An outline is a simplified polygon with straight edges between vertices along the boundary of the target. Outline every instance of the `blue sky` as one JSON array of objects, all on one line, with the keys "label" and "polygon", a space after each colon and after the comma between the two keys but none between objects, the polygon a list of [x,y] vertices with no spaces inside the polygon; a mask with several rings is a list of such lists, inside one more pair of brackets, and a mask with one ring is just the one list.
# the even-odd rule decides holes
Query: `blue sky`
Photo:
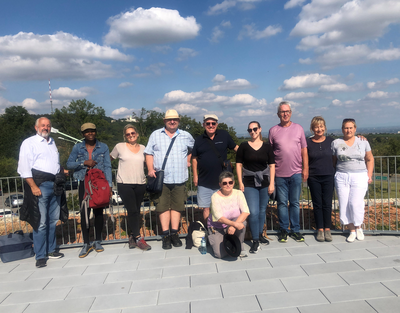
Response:
[{"label": "blue sky", "polygon": [[399,124],[400,100],[400,0],[261,0],[109,1],[94,0],[76,1],[15,1],[3,2],[0,14],[0,115],[8,105],[22,105],[35,114],[50,112],[48,84],[50,78],[52,88],[53,106],[57,108],[68,105],[71,100],[84,98],[105,109],[108,116],[122,118],[144,108],[162,111],[172,108],[199,121],[205,113],[216,113],[222,122],[234,127],[238,133],[243,133],[251,120],[259,120],[265,132],[279,122],[276,112],[277,103],[285,99],[293,104],[293,120],[307,129],[313,116],[322,115],[327,121],[328,130],[340,128],[342,118],[354,117],[360,127],[395,126]]}]

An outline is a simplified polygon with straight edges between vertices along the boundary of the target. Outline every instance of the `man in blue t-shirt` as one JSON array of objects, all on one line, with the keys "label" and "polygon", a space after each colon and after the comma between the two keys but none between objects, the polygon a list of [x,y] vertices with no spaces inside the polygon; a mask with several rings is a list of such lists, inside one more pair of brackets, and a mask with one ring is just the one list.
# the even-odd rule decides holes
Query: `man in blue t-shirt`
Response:
[{"label": "man in blue t-shirt", "polygon": [[203,120],[203,126],[205,129],[204,133],[196,138],[192,153],[193,173],[193,182],[198,188],[197,198],[199,208],[203,209],[203,216],[205,220],[208,218],[210,211],[211,197],[213,193],[219,190],[219,184],[218,177],[224,169],[223,163],[227,158],[227,148],[232,149],[236,152],[238,147],[227,131],[218,129],[218,117],[214,114],[205,114]]}]

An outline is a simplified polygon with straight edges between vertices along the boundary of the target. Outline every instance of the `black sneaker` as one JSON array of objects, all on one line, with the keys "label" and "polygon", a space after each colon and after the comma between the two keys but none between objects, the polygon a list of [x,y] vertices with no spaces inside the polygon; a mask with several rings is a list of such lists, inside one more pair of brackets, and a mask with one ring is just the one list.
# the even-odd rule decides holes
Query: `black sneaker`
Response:
[{"label": "black sneaker", "polygon": [[47,266],[46,261],[46,259],[44,258],[40,259],[39,258],[36,262],[36,267],[39,268],[45,267]]},{"label": "black sneaker", "polygon": [[259,237],[259,242],[264,245],[269,245],[270,243],[268,239],[261,233]]},{"label": "black sneaker", "polygon": [[179,235],[180,234],[176,233],[170,236],[172,243],[173,246],[176,247],[180,247],[182,246],[182,242],[179,237]]},{"label": "black sneaker", "polygon": [[287,242],[288,232],[287,234],[286,230],[281,230],[281,231],[278,236],[278,241],[281,243],[285,243]]},{"label": "black sneaker", "polygon": [[51,259],[58,259],[64,257],[64,254],[59,252],[53,251],[55,252],[48,253],[48,258]]},{"label": "black sneaker", "polygon": [[79,254],[79,258],[83,258],[87,256],[93,249],[93,246],[89,244],[85,243],[82,248]]},{"label": "black sneaker", "polygon": [[171,237],[168,235],[167,235],[162,238],[162,248],[166,250],[171,249],[172,249],[171,241]]},{"label": "black sneaker", "polygon": [[260,250],[259,242],[258,240],[254,240],[252,244],[252,246],[249,252],[253,254],[257,253],[258,251],[259,250]]},{"label": "black sneaker", "polygon": [[296,233],[291,233],[290,237],[291,235],[291,239],[292,237],[295,241],[300,242],[304,242],[304,238],[302,234],[298,232],[294,232]]}]

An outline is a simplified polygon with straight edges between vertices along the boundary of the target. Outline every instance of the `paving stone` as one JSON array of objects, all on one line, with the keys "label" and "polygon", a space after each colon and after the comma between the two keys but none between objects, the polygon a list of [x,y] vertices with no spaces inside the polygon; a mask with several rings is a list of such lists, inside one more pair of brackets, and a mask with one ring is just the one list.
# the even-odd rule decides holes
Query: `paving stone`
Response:
[{"label": "paving stone", "polygon": [[347,286],[347,283],[336,273],[331,273],[329,274],[325,274],[317,275],[302,277],[298,277],[282,278],[281,280],[285,288],[289,291],[312,289],[319,289],[324,287]]},{"label": "paving stone", "polygon": [[72,287],[83,286],[90,286],[103,284],[108,274],[102,273],[99,274],[97,274],[82,276],[73,276],[59,277],[55,278],[46,286],[45,290],[50,290],[54,288]]},{"label": "paving stone", "polygon": [[131,294],[117,295],[104,296],[96,298],[90,310],[93,311],[115,309],[122,309],[131,307],[154,306],[157,302],[158,292],[141,292],[143,293],[138,293],[133,296]]},{"label": "paving stone", "polygon": [[335,262],[352,260],[365,259],[372,258],[376,258],[376,256],[366,250],[349,250],[345,251],[336,252],[328,253],[322,253],[318,255],[324,260],[324,261],[328,263],[331,262]]},{"label": "paving stone", "polygon": [[315,254],[331,252],[337,252],[339,251],[335,246],[331,245],[314,245],[310,246],[302,247],[297,247],[289,248],[287,249],[289,253],[293,256],[309,254]]},{"label": "paving stone", "polygon": [[392,247],[396,247],[400,245],[400,237],[388,236],[381,236],[383,237],[378,237],[378,241],[385,245],[385,246]]},{"label": "paving stone", "polygon": [[16,262],[8,262],[10,263],[5,263],[1,264],[0,269],[0,274],[7,273],[9,273],[19,266],[20,266],[20,264]]},{"label": "paving stone", "polygon": [[240,260],[240,258],[235,258],[229,257],[222,259],[215,258],[214,256],[208,253],[206,255],[202,255],[190,256],[190,265],[204,264],[211,263],[219,263],[230,262]]},{"label": "paving stone", "polygon": [[346,286],[325,288],[321,288],[320,290],[331,303],[370,299],[381,298],[395,296],[393,293],[380,283],[365,283],[367,284],[362,284]]},{"label": "paving stone", "polygon": [[300,313],[313,313],[317,312],[330,313],[346,312],[347,313],[356,313],[360,312],[367,313],[377,313],[366,301],[349,301],[351,302],[334,303],[330,304],[316,305],[308,306],[299,308]]},{"label": "paving stone", "polygon": [[255,269],[248,269],[247,272],[250,278],[250,281],[264,280],[268,279],[279,278],[290,277],[294,277],[298,276],[303,277],[307,276],[306,272],[299,266],[292,266],[294,267],[277,268]]},{"label": "paving stone", "polygon": [[350,272],[340,273],[339,275],[350,285],[367,283],[372,282],[381,282],[395,280],[400,280],[400,273],[392,268],[388,268],[384,269],[379,269],[364,271]]},{"label": "paving stone", "polygon": [[205,273],[217,273],[217,268],[215,263],[210,263],[206,264],[201,264],[186,266],[176,267],[164,268],[162,273],[162,277],[173,277],[182,276],[201,275]]},{"label": "paving stone", "polygon": [[378,248],[368,248],[367,250],[374,255],[379,258],[382,257],[392,256],[396,256],[396,255],[400,257],[400,249],[391,247],[382,247]]},{"label": "paving stone", "polygon": [[19,272],[3,273],[1,276],[1,282],[23,281],[24,281],[35,272],[33,271],[22,271],[24,272]]},{"label": "paving stone", "polygon": [[32,274],[32,275],[27,278],[27,281],[31,280],[35,280],[39,278],[52,278],[70,276],[79,276],[83,274],[87,268],[87,266],[77,266],[79,267],[59,268],[48,268],[46,267],[42,269],[39,269]]},{"label": "paving stone", "polygon": [[161,278],[161,275],[162,269],[156,269],[152,270],[132,271],[119,272],[109,273],[105,282],[106,283],[111,283],[125,281],[130,281],[141,280],[152,279]]},{"label": "paving stone", "polygon": [[237,297],[226,299],[216,299],[204,301],[191,301],[191,313],[217,312],[221,313],[242,312],[257,312],[262,311],[255,296],[247,296]]},{"label": "paving stone", "polygon": [[25,291],[36,290],[42,290],[51,280],[51,278],[42,278],[44,279],[40,279],[21,281],[16,281],[10,282],[0,283],[0,293]]},{"label": "paving stone", "polygon": [[307,242],[297,242],[289,237],[288,236],[288,240],[286,243],[282,243],[278,242],[278,237],[276,236],[272,236],[274,237],[274,241],[270,241],[270,245],[268,247],[271,249],[277,249],[286,248],[286,249],[294,247],[298,248],[300,247],[304,247],[304,248],[308,247],[306,243]]},{"label": "paving stone", "polygon": [[156,260],[150,260],[140,261],[139,263],[138,270],[143,270],[157,268],[173,267],[190,265],[189,264],[189,258],[190,257],[186,256],[185,257]]},{"label": "paving stone", "polygon": [[25,303],[24,304],[10,305],[0,305],[0,312],[9,313],[23,313],[26,308],[27,308],[29,304]]},{"label": "paving stone", "polygon": [[302,255],[286,257],[278,257],[272,258],[274,257],[268,258],[268,259],[271,264],[273,268],[289,266],[307,264],[314,264],[325,263],[318,255],[314,254],[308,255],[310,254],[305,254],[307,255]]},{"label": "paving stone", "polygon": [[201,255],[201,254],[198,249],[199,248],[194,247],[191,249],[181,249],[177,250],[177,249],[166,250],[166,254],[165,258],[167,259],[172,258],[182,257],[191,256],[196,256]]},{"label": "paving stone", "polygon": [[137,281],[133,281],[129,293],[133,293],[145,291],[153,291],[167,289],[173,289],[175,290],[181,288],[190,288],[190,276],[182,276],[180,277],[163,278],[157,279],[153,279]]},{"label": "paving stone", "polygon": [[388,281],[381,283],[385,286],[398,296],[400,296],[400,278],[397,279],[399,280],[389,281]]},{"label": "paving stone", "polygon": [[385,257],[374,259],[359,260],[355,261],[359,265],[366,270],[381,268],[386,268],[391,267],[400,266],[400,256],[392,256],[388,257]]},{"label": "paving stone", "polygon": [[364,270],[354,262],[352,261],[343,261],[341,262],[335,262],[322,264],[302,265],[301,267],[306,271],[308,275],[315,275],[333,273],[340,272],[353,271],[357,271]]},{"label": "paving stone", "polygon": [[171,290],[171,289],[159,291],[158,304],[163,304],[179,302],[183,302],[199,300],[208,300],[202,303],[207,303],[209,299],[215,299],[222,298],[221,290],[219,285],[211,285],[209,286],[197,286],[189,288],[185,288],[179,289],[179,293],[177,290]]},{"label": "paving stone", "polygon": [[4,292],[6,293],[0,293],[0,304],[11,294],[8,292]]},{"label": "paving stone", "polygon": [[282,283],[281,283],[279,279],[271,279],[267,280],[261,280],[249,282],[225,283],[221,284],[222,292],[224,298],[235,297],[239,296],[260,294],[267,293],[285,292],[286,290]]},{"label": "paving stone", "polygon": [[328,301],[319,290],[307,290],[305,291],[298,291],[278,293],[268,294],[257,294],[257,299],[258,299],[262,309],[263,310],[282,308],[286,308],[303,306],[319,304],[325,304],[329,303]]},{"label": "paving stone", "polygon": [[68,263],[64,266],[65,268],[72,267],[79,267],[91,265],[96,265],[100,264],[104,266],[105,265],[111,264],[115,263],[118,257],[117,255],[104,255],[92,256],[97,252],[91,252],[87,257],[83,258],[79,258],[79,257],[69,260]]},{"label": "paving stone", "polygon": [[129,308],[125,309],[122,310],[122,313],[190,313],[190,304],[191,303],[187,302],[186,303],[182,302],[183,303],[175,303],[162,305],[133,308]]},{"label": "paving stone", "polygon": [[4,305],[18,304],[25,303],[46,302],[50,299],[54,300],[63,300],[67,296],[71,289],[72,288],[57,288],[50,290],[34,290],[19,292],[13,292],[1,303]]},{"label": "paving stone", "polygon": [[266,258],[260,259],[250,259],[249,257],[241,260],[239,260],[232,262],[216,263],[217,267],[219,273],[231,271],[241,270],[245,270],[249,268],[271,268],[271,265]]},{"label": "paving stone", "polygon": [[132,271],[136,271],[138,267],[139,263],[139,261],[134,261],[132,262],[123,262],[111,264],[105,265],[107,266],[101,265],[91,265],[87,266],[85,271],[82,275],[88,275],[98,273],[110,273],[115,272]]},{"label": "paving stone", "polygon": [[191,276],[191,286],[194,287],[206,285],[220,284],[225,283],[230,283],[244,281],[249,281],[246,271],[242,270],[240,271],[236,271],[212,274],[205,273],[201,275],[195,275]]},{"label": "paving stone", "polygon": [[368,240],[360,241],[356,240],[352,243],[345,242],[341,243],[336,243],[333,245],[341,251],[354,250],[372,248],[386,247],[384,244],[375,239],[373,240]]},{"label": "paving stone", "polygon": [[160,260],[165,258],[165,253],[164,251],[160,251],[158,252],[148,252],[144,253],[140,252],[132,254],[126,254],[118,256],[116,263],[125,262],[145,261],[146,260]]},{"label": "paving stone", "polygon": [[299,312],[298,308],[294,307],[290,307],[292,308],[275,309],[269,310],[264,310],[262,311],[277,313],[299,313]]},{"label": "paving stone", "polygon": [[88,286],[73,287],[70,293],[68,294],[67,299],[79,298],[94,297],[109,295],[128,294],[131,286],[131,282],[119,282],[117,283],[101,284],[88,287]]},{"label": "paving stone", "polygon": [[28,306],[24,312],[25,313],[33,313],[54,312],[56,307],[56,313],[68,313],[75,312],[73,313],[84,312],[88,312],[92,305],[95,298],[91,297],[92,298],[83,298],[78,301],[76,299],[57,301],[53,301],[38,303],[33,303]]},{"label": "paving stone", "polygon": [[384,313],[397,313],[399,312],[400,302],[400,298],[396,297],[392,297],[390,298],[372,299],[368,299],[367,302],[377,311],[375,312]]},{"label": "paving stone", "polygon": [[47,266],[43,268],[36,268],[36,261],[27,263],[19,264],[19,266],[15,268],[12,272],[12,273],[28,271],[33,271],[41,273],[45,272],[49,270],[57,269],[61,269],[65,267],[65,265],[70,261],[67,259],[61,258],[63,259],[51,259],[47,260]]},{"label": "paving stone", "polygon": [[249,259],[254,259],[276,257],[280,257],[291,256],[290,254],[282,245],[277,248],[271,248],[271,244],[267,246],[262,246],[260,252],[259,250],[257,254],[249,254],[248,260]]}]

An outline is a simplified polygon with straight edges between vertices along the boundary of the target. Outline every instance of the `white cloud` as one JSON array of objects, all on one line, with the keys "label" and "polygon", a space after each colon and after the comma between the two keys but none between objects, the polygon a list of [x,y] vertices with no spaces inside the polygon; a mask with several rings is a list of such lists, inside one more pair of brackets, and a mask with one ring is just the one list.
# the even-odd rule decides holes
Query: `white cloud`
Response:
[{"label": "white cloud", "polygon": [[400,83],[400,80],[397,78],[393,78],[384,81],[370,82],[367,83],[367,87],[370,89],[382,89],[387,87],[390,85]]},{"label": "white cloud", "polygon": [[313,98],[317,96],[317,94],[312,92],[292,92],[282,97],[286,100],[301,99],[309,98]]},{"label": "white cloud", "polygon": [[246,106],[253,105],[263,106],[267,105],[267,103],[265,99],[258,100],[256,98],[249,94],[238,94],[231,97],[223,104],[226,105],[242,105]]},{"label": "white cloud", "polygon": [[120,88],[124,88],[128,87],[133,86],[133,84],[129,82],[123,82],[121,83],[120,83],[118,87]]},{"label": "white cloud", "polygon": [[398,96],[400,94],[398,93],[392,93],[381,91],[378,90],[378,91],[368,93],[365,99],[384,99]]},{"label": "white cloud", "polygon": [[236,114],[236,116],[243,117],[254,117],[265,116],[274,114],[273,112],[260,109],[250,109],[246,110],[242,110]]},{"label": "white cloud", "polygon": [[253,87],[250,82],[249,83],[246,79],[226,80],[225,81],[225,76],[218,74],[217,74],[212,81],[216,84],[215,85],[204,90],[213,92],[220,91],[235,90],[251,88]]},{"label": "white cloud", "polygon": [[318,86],[326,84],[332,84],[336,82],[336,80],[332,77],[328,75],[315,73],[314,74],[310,74],[299,76],[294,76],[289,79],[284,80],[283,86],[280,87],[281,90],[290,90],[300,88],[305,88]]},{"label": "white cloud", "polygon": [[267,38],[275,35],[281,32],[282,32],[282,30],[281,26],[277,25],[273,26],[271,25],[265,28],[264,30],[260,31],[255,29],[255,25],[254,23],[249,25],[244,25],[238,36],[238,40],[242,40],[244,37],[248,37],[254,40],[259,40],[263,38]]},{"label": "white cloud", "polygon": [[6,89],[1,83],[0,81],[0,91],[5,91]]},{"label": "white cloud", "polygon": [[168,43],[181,41],[195,38],[199,33],[201,26],[197,24],[195,18],[191,16],[185,18],[181,16],[177,10],[173,10],[153,7],[147,10],[140,7],[135,10],[129,11],[109,18],[107,22],[110,26],[110,30],[103,39],[108,44],[120,44],[125,47],[136,47],[156,44],[158,45]]},{"label": "white cloud", "polygon": [[11,107],[9,106],[17,105],[17,104],[10,101],[0,96],[0,114],[3,114],[6,107]]},{"label": "white cloud", "polygon": [[207,93],[202,91],[198,92],[194,92],[188,93],[181,90],[177,90],[166,93],[160,103],[167,104],[179,103],[202,104],[208,104],[219,103],[227,101],[229,97],[222,96],[218,96],[212,93]]},{"label": "white cloud", "polygon": [[343,83],[337,83],[333,84],[327,85],[322,85],[319,89],[320,92],[346,92],[357,91],[361,89],[362,89],[363,85],[361,83],[350,86],[347,85]]},{"label": "white cloud", "polygon": [[34,99],[31,98],[27,98],[22,101],[22,106],[26,108],[28,110],[36,109],[40,107],[40,103],[39,103]]},{"label": "white cloud", "polygon": [[178,49],[178,57],[175,59],[178,61],[183,61],[195,56],[198,55],[198,52],[194,50],[189,48],[184,48],[182,47]]},{"label": "white cloud", "polygon": [[166,45],[161,45],[163,46],[155,46],[151,47],[151,51],[156,53],[160,53],[165,54],[169,53],[172,49],[170,46]]},{"label": "white cloud", "polygon": [[305,1],[306,0],[291,0],[287,2],[286,2],[284,6],[284,9],[289,9],[293,8],[297,6],[301,6]]},{"label": "white cloud", "polygon": [[222,21],[221,24],[222,27],[227,28],[231,28],[232,26],[230,21]]},{"label": "white cloud", "polygon": [[82,98],[88,97],[90,89],[84,87],[79,89],[71,89],[68,87],[60,87],[60,88],[52,90],[52,96],[53,98],[70,99],[68,100]]},{"label": "white cloud", "polygon": [[[159,63],[155,63],[150,65],[147,67],[146,68],[147,71],[151,71],[152,72],[156,75],[158,76],[162,74],[161,68],[165,67],[165,64],[160,62]],[[142,75],[146,76],[150,75],[148,73],[143,73]]]},{"label": "white cloud", "polygon": [[300,65],[301,64],[311,64],[314,62],[309,58],[304,59],[300,58],[299,60]]},{"label": "white cloud", "polygon": [[207,13],[209,15],[215,15],[219,14],[224,13],[230,8],[236,6],[236,0],[224,0],[223,2],[210,7]]},{"label": "white cloud", "polygon": [[220,26],[219,26],[214,27],[212,34],[211,39],[209,39],[210,42],[219,43],[219,40],[223,38],[225,32],[224,31],[220,29],[220,27],[229,28],[231,27],[231,25],[230,21],[222,21],[220,25]]},{"label": "white cloud", "polygon": [[134,110],[135,109],[129,109],[125,107],[121,107],[121,108],[116,109],[112,111],[111,116],[115,118],[127,117],[127,116],[131,115]]},{"label": "white cloud", "polygon": [[335,98],[332,102],[332,105],[338,107],[343,106],[343,104],[340,100],[336,99]]}]

